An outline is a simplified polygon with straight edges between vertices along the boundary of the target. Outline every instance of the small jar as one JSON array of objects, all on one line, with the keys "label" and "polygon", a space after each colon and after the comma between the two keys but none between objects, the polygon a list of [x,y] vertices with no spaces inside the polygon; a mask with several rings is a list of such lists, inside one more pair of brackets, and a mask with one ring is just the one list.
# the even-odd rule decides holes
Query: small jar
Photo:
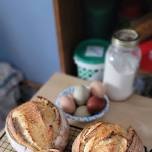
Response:
[{"label": "small jar", "polygon": [[112,38],[112,44],[110,45],[106,54],[105,67],[103,82],[107,87],[107,93],[109,97],[113,100],[119,101],[127,99],[133,92],[133,86],[136,73],[137,69],[138,69],[140,60],[141,58],[141,51],[139,47],[138,48],[138,43],[139,37],[136,31],[129,29],[122,29],[124,30],[120,30],[115,33],[114,34]]}]

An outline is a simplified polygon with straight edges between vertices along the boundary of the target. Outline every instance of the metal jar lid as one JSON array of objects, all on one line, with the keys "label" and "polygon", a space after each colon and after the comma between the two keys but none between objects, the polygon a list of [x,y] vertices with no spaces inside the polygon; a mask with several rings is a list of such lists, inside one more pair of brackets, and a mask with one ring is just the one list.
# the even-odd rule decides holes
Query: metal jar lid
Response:
[{"label": "metal jar lid", "polygon": [[112,44],[119,46],[130,47],[135,47],[138,43],[139,39],[139,35],[138,34],[135,30],[129,29],[124,29],[120,30],[114,33],[112,37]]}]

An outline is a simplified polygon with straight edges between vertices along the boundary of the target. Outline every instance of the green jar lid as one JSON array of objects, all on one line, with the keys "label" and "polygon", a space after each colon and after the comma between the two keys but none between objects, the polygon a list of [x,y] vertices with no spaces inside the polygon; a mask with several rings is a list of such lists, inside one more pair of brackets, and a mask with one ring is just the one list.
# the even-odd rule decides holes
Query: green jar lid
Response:
[{"label": "green jar lid", "polygon": [[86,64],[104,64],[105,54],[107,49],[109,45],[109,42],[105,41],[106,40],[94,39],[91,39],[83,41],[76,47],[74,55],[74,60],[77,61],[82,62]]}]

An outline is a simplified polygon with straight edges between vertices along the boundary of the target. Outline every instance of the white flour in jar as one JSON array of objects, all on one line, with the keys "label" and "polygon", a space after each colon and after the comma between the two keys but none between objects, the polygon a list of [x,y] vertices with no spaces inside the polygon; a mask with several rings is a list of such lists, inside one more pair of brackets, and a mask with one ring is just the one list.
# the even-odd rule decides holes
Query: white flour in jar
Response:
[{"label": "white flour in jar", "polygon": [[105,66],[104,77],[103,81],[107,87],[107,93],[109,97],[113,100],[119,100],[119,101],[127,99],[133,92],[133,85],[135,77],[136,72],[138,68],[141,56],[141,51],[139,47],[138,46],[138,41],[139,37],[137,32],[133,30],[129,29],[123,29],[116,32],[115,32],[112,38],[112,44],[110,45],[106,54],[106,61]]},{"label": "white flour in jar", "polygon": [[[109,97],[113,100],[124,100],[128,97],[133,93],[133,84],[135,76],[135,69],[134,71],[133,67],[129,66],[129,64],[127,65],[123,65],[120,62],[119,65],[120,65],[119,68],[116,68],[110,61],[106,61],[105,67],[104,78],[103,82],[107,87],[107,93]],[[134,65],[139,63],[136,62],[138,62],[135,58],[133,58],[130,60],[130,65]]]}]

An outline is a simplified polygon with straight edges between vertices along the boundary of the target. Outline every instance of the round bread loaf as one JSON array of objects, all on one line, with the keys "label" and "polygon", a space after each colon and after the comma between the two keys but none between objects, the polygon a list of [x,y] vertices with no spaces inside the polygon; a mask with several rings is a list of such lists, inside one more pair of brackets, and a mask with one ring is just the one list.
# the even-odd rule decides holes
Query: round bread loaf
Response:
[{"label": "round bread loaf", "polygon": [[104,122],[99,122],[85,128],[78,136],[75,140],[72,147],[72,152],[144,152],[144,147],[140,139],[135,131],[135,130],[130,127],[127,131],[118,125]]},{"label": "round bread loaf", "polygon": [[63,115],[61,111],[56,108],[50,101],[42,97],[38,97],[38,99],[34,101],[30,101],[18,107],[11,111],[7,117],[6,122],[5,131],[6,129],[6,134],[13,148],[18,152],[52,152],[63,151],[68,141],[69,132],[69,128],[68,124]]}]

